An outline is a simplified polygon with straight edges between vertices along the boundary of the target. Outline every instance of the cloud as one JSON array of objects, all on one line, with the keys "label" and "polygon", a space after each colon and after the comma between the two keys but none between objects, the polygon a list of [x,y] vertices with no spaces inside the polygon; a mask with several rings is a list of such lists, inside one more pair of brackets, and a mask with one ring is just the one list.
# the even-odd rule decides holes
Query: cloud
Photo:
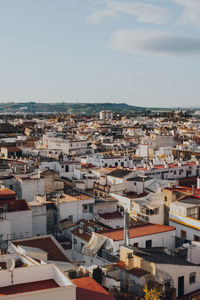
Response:
[{"label": "cloud", "polygon": [[200,26],[200,0],[170,0],[173,2],[183,7],[184,9],[181,15],[180,21],[182,22],[180,23],[192,23],[198,26]]},{"label": "cloud", "polygon": [[144,30],[117,30],[113,35],[112,40],[110,46],[112,49],[127,53],[131,53],[148,54],[157,55],[164,56],[162,55],[181,56],[195,56],[200,55],[200,39],[197,39],[186,36],[173,34],[162,31]]},{"label": "cloud", "polygon": [[99,23],[108,19],[117,17],[120,13],[126,13],[124,14],[135,16],[138,21],[147,23],[158,24],[162,24],[166,22],[170,19],[171,15],[171,13],[168,8],[163,6],[159,6],[137,2],[127,2],[108,0],[104,0],[103,2],[105,6],[105,9],[103,9],[95,10],[93,14],[86,18],[86,21],[90,23]]},{"label": "cloud", "polygon": [[108,1],[108,7],[113,10],[117,12],[121,12],[125,13],[129,15],[132,15],[136,17],[138,21],[147,23],[162,24],[168,21],[171,16],[171,14],[168,8],[154,5],[136,2],[126,2]]},{"label": "cloud", "polygon": [[107,21],[108,19],[112,19],[117,17],[117,13],[114,11],[110,9],[100,9],[102,10],[97,10],[91,15],[86,18],[87,23],[94,24],[95,24]]}]

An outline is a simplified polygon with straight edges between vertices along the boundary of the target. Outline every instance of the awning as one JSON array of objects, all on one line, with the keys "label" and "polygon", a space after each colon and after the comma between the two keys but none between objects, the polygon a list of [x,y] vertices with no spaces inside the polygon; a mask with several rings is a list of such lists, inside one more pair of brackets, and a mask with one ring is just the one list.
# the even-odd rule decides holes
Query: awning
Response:
[{"label": "awning", "polygon": [[107,237],[101,235],[95,232],[93,232],[90,240],[87,244],[83,246],[82,251],[82,252],[84,255],[93,256],[98,252],[103,245],[107,239]]}]

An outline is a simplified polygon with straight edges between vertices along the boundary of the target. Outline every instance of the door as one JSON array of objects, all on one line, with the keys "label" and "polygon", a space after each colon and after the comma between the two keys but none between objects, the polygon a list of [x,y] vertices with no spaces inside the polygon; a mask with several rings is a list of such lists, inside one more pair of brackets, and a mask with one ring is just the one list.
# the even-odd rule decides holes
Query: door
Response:
[{"label": "door", "polygon": [[178,297],[182,297],[184,294],[184,276],[180,276],[182,277],[178,277]]},{"label": "door", "polygon": [[146,243],[146,248],[151,248],[152,246],[152,240],[147,240]]}]

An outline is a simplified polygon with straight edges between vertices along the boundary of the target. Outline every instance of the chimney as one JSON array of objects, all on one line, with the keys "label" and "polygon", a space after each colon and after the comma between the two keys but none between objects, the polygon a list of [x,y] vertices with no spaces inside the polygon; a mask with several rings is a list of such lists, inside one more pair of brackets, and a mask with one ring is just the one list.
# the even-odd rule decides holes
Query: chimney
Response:
[{"label": "chimney", "polygon": [[127,209],[125,210],[124,211],[124,242],[126,246],[129,246],[129,214]]},{"label": "chimney", "polygon": [[200,177],[197,177],[197,188],[200,189]]},{"label": "chimney", "polygon": [[194,195],[195,189],[194,185],[192,185],[192,195]]}]

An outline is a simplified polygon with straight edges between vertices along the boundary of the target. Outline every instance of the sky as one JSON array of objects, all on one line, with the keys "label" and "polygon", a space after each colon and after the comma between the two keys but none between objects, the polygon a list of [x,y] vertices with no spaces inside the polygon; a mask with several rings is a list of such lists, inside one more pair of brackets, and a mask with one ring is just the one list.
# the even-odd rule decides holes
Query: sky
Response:
[{"label": "sky", "polygon": [[0,102],[6,102],[10,101],[23,102],[29,101],[44,102],[100,102],[125,103],[138,106],[153,107],[200,106],[200,0],[0,0]]}]

